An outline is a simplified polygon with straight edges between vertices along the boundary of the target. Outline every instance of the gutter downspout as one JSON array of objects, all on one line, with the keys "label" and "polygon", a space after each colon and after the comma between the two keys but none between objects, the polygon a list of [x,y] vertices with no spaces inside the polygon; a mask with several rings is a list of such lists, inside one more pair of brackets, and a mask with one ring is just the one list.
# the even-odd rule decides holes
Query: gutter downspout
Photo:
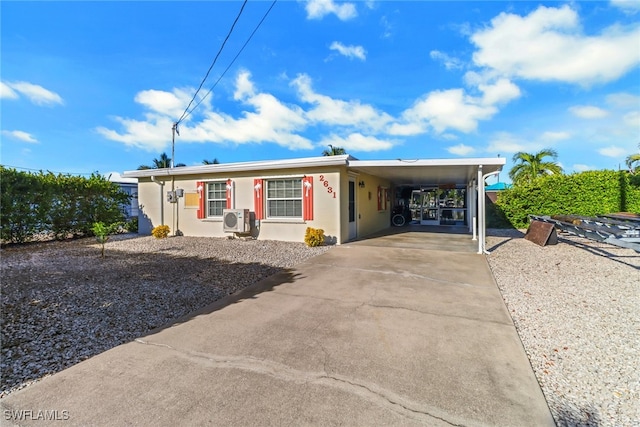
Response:
[{"label": "gutter downspout", "polygon": [[[485,198],[485,179],[490,176],[499,174],[501,171],[495,171],[483,175],[478,187],[479,198],[481,198],[482,202],[482,208],[480,214],[482,220],[479,227],[479,254],[490,254],[490,252],[486,250],[485,246],[486,242],[486,221]],[[481,172],[479,169],[479,176]]]},{"label": "gutter downspout", "polygon": [[151,181],[159,185],[160,187],[160,225],[164,225],[164,207],[163,188],[165,183],[161,181],[156,180],[155,176],[151,176]]}]

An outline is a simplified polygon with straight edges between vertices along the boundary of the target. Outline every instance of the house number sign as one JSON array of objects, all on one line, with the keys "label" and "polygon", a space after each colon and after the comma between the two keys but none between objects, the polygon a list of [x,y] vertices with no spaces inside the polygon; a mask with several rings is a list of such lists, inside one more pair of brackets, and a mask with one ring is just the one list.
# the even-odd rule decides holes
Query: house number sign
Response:
[{"label": "house number sign", "polygon": [[327,192],[328,193],[333,195],[333,198],[336,198],[336,193],[333,188],[325,177],[324,175],[320,175],[320,181],[325,188]]}]

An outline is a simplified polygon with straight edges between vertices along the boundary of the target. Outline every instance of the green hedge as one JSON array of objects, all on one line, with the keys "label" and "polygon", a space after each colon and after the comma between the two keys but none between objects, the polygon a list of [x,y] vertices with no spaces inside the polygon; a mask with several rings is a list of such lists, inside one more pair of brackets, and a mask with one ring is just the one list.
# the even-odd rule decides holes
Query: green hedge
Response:
[{"label": "green hedge", "polygon": [[118,185],[97,174],[92,174],[89,178],[41,172],[37,174],[22,172],[0,166],[0,237],[3,242],[21,243],[29,240],[35,235],[42,232],[54,234],[58,238],[63,238],[70,234],[77,235],[91,234],[93,222],[112,224],[124,221],[122,206],[129,203],[130,196],[123,192]]},{"label": "green hedge", "polygon": [[608,213],[628,211],[640,214],[640,187],[630,184],[630,174],[625,171],[620,171],[600,170],[602,171],[590,171],[568,175],[552,175],[538,178],[532,182],[520,184],[502,192],[498,196],[496,206],[499,215],[504,215],[514,228],[527,228],[529,214],[540,215],[569,214],[588,216],[594,216]]}]

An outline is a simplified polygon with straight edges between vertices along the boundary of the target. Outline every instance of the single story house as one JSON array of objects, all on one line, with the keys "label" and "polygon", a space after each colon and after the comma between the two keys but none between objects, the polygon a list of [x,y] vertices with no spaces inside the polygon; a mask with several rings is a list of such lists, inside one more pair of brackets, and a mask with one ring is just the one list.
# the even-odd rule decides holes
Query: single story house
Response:
[{"label": "single story house", "polygon": [[[139,233],[148,235],[156,225],[168,225],[173,233],[194,236],[225,237],[241,231],[259,239],[303,241],[307,227],[322,228],[331,243],[340,244],[389,228],[393,209],[406,212],[411,223],[428,225],[465,227],[475,240],[476,227],[483,243],[484,239],[484,179],[500,172],[505,164],[505,158],[475,158],[408,160],[360,160],[348,155],[258,161],[130,171],[124,172],[123,177],[138,179]],[[479,244],[479,253],[485,249]]]}]

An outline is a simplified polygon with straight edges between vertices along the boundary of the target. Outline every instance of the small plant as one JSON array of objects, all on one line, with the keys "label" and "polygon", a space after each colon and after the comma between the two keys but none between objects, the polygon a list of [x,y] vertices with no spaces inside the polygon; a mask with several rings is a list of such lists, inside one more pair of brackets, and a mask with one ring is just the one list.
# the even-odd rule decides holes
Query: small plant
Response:
[{"label": "small plant", "polygon": [[138,217],[134,217],[125,223],[124,228],[127,232],[134,233],[138,233]]},{"label": "small plant", "polygon": [[169,226],[165,225],[159,225],[152,229],[152,234],[155,238],[160,239],[167,238],[169,234],[170,230]]},{"label": "small plant", "polygon": [[92,224],[92,231],[95,236],[97,241],[102,245],[101,252],[101,257],[104,258],[105,256],[105,244],[109,239],[109,235],[115,233],[118,229],[120,225],[119,223],[112,224],[108,226],[101,222],[97,222]]},{"label": "small plant", "polygon": [[319,246],[324,244],[325,240],[324,229],[316,229],[311,227],[307,227],[304,240],[308,247],[314,247]]}]

